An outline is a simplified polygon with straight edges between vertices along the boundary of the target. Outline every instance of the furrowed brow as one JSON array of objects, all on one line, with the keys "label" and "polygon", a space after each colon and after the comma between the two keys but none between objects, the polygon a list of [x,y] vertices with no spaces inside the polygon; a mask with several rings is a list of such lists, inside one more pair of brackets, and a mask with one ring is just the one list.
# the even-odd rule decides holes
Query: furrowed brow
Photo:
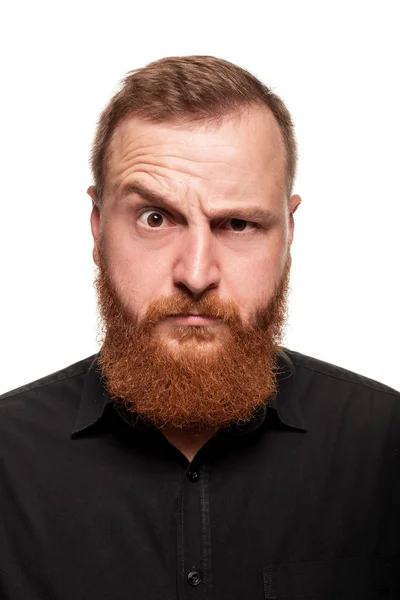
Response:
[{"label": "furrowed brow", "polygon": [[[274,216],[269,210],[258,207],[242,207],[231,207],[220,210],[216,209],[208,212],[208,218],[212,221],[220,221],[232,218],[249,221],[257,221],[266,223],[273,220]],[[167,197],[146,187],[146,186],[138,182],[131,182],[124,185],[119,196],[119,200],[135,194],[141,197],[141,199],[151,204],[166,206],[174,210],[177,208]]]},{"label": "furrowed brow", "polygon": [[137,182],[131,182],[124,185],[119,195],[119,199],[121,200],[127,196],[133,195],[135,194],[139,196],[144,200],[150,203],[157,204],[170,204],[168,198],[148,188],[141,183]]},{"label": "furrowed brow", "polygon": [[238,219],[248,221],[270,222],[274,218],[272,213],[268,210],[257,207],[242,207],[244,206],[236,208],[232,207],[226,209],[211,211],[208,215],[210,219],[214,221],[218,220],[233,219]]}]

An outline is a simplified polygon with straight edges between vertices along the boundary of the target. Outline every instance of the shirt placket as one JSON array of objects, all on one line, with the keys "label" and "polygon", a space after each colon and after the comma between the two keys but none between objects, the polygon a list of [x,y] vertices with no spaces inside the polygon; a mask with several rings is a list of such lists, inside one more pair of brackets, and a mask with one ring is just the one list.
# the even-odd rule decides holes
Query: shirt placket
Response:
[{"label": "shirt placket", "polygon": [[205,464],[200,464],[193,461],[187,468],[181,484],[178,502],[177,521],[177,558],[178,580],[178,600],[212,600],[211,561],[210,506],[209,491],[209,467]]}]

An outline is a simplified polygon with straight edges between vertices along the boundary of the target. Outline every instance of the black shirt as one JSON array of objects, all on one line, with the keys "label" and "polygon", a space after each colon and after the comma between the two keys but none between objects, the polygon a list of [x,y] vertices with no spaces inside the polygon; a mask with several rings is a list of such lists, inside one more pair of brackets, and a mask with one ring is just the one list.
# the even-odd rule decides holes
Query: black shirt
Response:
[{"label": "black shirt", "polygon": [[154,428],[129,416],[110,402],[97,370],[97,356],[91,357],[61,371],[2,396],[0,402],[0,598],[8,600],[192,600],[302,600],[400,598],[400,576],[400,394],[386,386],[318,360],[286,350],[280,356],[281,372],[277,397],[246,426],[224,428],[201,449],[191,463]]}]

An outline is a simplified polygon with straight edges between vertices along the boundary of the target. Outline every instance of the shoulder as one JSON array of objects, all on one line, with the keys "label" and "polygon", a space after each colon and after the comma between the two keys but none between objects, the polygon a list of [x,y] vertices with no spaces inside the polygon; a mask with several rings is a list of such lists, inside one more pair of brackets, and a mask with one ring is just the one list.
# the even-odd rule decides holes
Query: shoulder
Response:
[{"label": "shoulder", "polygon": [[283,349],[291,360],[300,379],[303,378],[309,381],[313,380],[317,383],[329,385],[332,387],[347,388],[361,395],[368,395],[375,393],[382,396],[386,395],[400,401],[400,392],[382,383],[336,365],[287,349]]},{"label": "shoulder", "polygon": [[54,409],[56,402],[58,411],[65,405],[75,404],[74,397],[79,401],[83,386],[84,378],[90,366],[97,355],[93,355],[51,374],[10,391],[0,395],[0,422],[4,422],[5,415],[12,416],[23,415],[27,416],[32,411],[37,414],[43,410]]},{"label": "shoulder", "polygon": [[366,438],[379,432],[385,435],[390,431],[393,433],[394,439],[398,440],[400,435],[400,393],[384,384],[336,365],[331,364],[290,350],[283,350],[293,365],[294,388],[306,420],[316,428],[324,429],[324,425],[331,429],[345,427],[353,435],[361,435]]}]

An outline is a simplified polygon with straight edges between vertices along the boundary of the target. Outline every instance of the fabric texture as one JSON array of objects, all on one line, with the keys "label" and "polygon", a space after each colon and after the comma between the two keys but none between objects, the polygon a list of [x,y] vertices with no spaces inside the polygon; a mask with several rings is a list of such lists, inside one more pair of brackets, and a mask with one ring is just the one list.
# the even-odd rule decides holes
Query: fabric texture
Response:
[{"label": "fabric texture", "polygon": [[279,389],[276,397],[245,426],[231,426],[220,431],[200,450],[191,463],[155,429],[111,402],[98,370],[96,355],[0,397],[0,598],[6,600],[124,600],[132,598],[154,600],[198,599],[211,600],[400,598],[400,394],[378,382],[283,348],[279,360]]}]

